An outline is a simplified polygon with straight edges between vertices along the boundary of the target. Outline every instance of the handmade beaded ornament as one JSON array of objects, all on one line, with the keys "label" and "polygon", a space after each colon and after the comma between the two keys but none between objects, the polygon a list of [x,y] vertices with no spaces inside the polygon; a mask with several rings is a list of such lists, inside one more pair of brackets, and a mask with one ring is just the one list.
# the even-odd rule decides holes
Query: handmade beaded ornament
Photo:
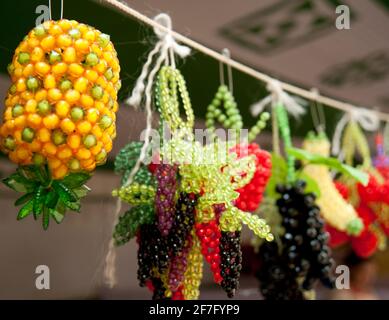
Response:
[{"label": "handmade beaded ornament", "polygon": [[[172,135],[170,140],[162,141],[157,162],[147,166],[142,164],[131,183],[113,191],[113,196],[118,196],[132,206],[120,219],[115,229],[114,237],[117,245],[123,244],[136,234],[139,246],[138,253],[138,277],[140,285],[149,287],[153,292],[153,299],[198,299],[202,274],[203,258],[209,263],[216,283],[220,284],[230,298],[234,295],[238,287],[242,259],[240,248],[240,230],[245,223],[256,235],[270,241],[274,239],[265,220],[236,208],[241,190],[255,178],[255,182],[264,184],[269,176],[270,164],[266,160],[266,156],[259,148],[252,147],[246,154],[241,146],[236,146],[234,142],[216,140],[204,146],[194,140],[193,131],[194,117],[184,79],[178,69],[166,66],[160,69],[155,86],[155,103],[161,115],[161,122],[169,127]],[[135,159],[139,156],[142,145],[138,143],[130,143],[120,153],[115,163],[116,171],[127,177],[135,165]],[[184,109],[186,116],[185,122],[180,116],[180,105]],[[262,178],[255,177],[258,169]],[[123,177],[124,184],[128,181]],[[263,161],[265,166],[259,166]]]}]

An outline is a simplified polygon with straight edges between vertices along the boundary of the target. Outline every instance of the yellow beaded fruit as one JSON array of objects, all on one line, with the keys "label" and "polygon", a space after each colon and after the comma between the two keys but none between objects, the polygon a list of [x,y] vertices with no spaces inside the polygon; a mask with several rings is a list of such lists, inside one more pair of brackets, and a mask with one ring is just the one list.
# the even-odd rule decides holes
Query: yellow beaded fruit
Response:
[{"label": "yellow beaded fruit", "polygon": [[[66,19],[58,21],[47,21],[30,31],[16,49],[12,60],[8,68],[12,83],[5,101],[5,109],[0,130],[0,149],[8,155],[10,160],[19,165],[18,174],[28,179],[32,176],[24,171],[42,169],[46,174],[45,178],[58,184],[58,189],[53,188],[52,182],[43,184],[37,171],[32,174],[36,188],[32,191],[26,187],[20,192],[28,192],[38,199],[43,193],[45,199],[48,185],[58,193],[58,199],[45,200],[50,205],[47,212],[58,221],[59,217],[55,212],[60,206],[55,206],[56,201],[69,203],[68,208],[77,210],[79,206],[74,204],[85,193],[78,190],[72,193],[72,188],[78,184],[71,180],[81,180],[80,175],[88,176],[88,172],[105,162],[108,153],[112,147],[112,140],[116,137],[115,124],[115,114],[118,110],[117,93],[121,86],[119,78],[120,68],[116,52],[109,36],[87,25]],[[17,191],[22,190],[15,181],[23,178],[12,176],[4,183]],[[18,218],[22,218],[32,210],[33,206],[29,200],[19,213]],[[34,215],[43,212],[45,208],[35,204]],[[48,225],[47,215],[44,219],[44,228]],[[25,204],[27,198],[17,204]],[[42,188],[37,195],[38,185]],[[34,201],[42,204],[42,199]],[[65,188],[60,185],[64,180]],[[26,186],[28,181],[23,180]]]},{"label": "yellow beaded fruit", "polygon": [[[76,159],[85,160],[85,152],[78,153],[80,148],[90,148],[101,141],[102,155],[106,155],[115,136],[114,115],[117,109],[117,92],[120,86],[119,74],[120,70],[116,52],[108,36],[91,27],[72,20],[62,20],[58,21],[48,21],[32,30],[18,46],[8,70],[12,80],[12,84],[5,102],[4,120],[0,130],[0,140],[1,150],[8,154],[11,160],[21,165],[34,164],[34,155],[41,155],[46,161],[53,176],[57,179],[61,179],[69,172],[71,164],[68,158],[50,145],[42,144],[41,150],[34,148],[37,142],[50,142],[57,146],[65,144],[67,135],[79,134],[81,143],[74,143],[78,140],[73,138],[69,146]],[[104,162],[98,154],[89,154],[90,165],[79,169],[86,170]],[[54,159],[60,160],[62,165],[54,168],[50,165]],[[91,129],[100,130],[98,135],[91,137]],[[53,140],[62,134],[66,139]],[[21,140],[17,137],[21,129]],[[93,108],[96,104],[100,109]]]}]

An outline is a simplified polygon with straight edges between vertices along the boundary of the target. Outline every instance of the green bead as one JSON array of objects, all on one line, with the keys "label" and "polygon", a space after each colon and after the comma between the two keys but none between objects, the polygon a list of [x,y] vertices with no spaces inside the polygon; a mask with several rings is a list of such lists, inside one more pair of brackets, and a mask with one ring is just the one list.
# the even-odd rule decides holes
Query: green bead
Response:
[{"label": "green bead", "polygon": [[65,79],[61,81],[59,87],[62,91],[64,91],[68,90],[72,88],[72,82],[70,80],[66,79]]},{"label": "green bead", "polygon": [[13,137],[9,136],[5,138],[3,143],[5,148],[12,151],[13,150],[15,149],[16,145],[15,139]]},{"label": "green bead", "polygon": [[27,88],[31,91],[36,91],[39,87],[40,85],[38,79],[34,77],[30,76],[27,80],[26,84]]},{"label": "green bead", "polygon": [[73,107],[70,113],[72,120],[76,121],[81,120],[84,116],[84,112],[82,108],[78,107],[74,107],[74,109]]},{"label": "green bead", "polygon": [[98,100],[102,98],[104,94],[104,92],[103,88],[98,85],[95,85],[92,89],[91,93],[93,98]]},{"label": "green bead", "polygon": [[268,112],[263,112],[260,117],[262,119],[260,120],[267,121],[270,119],[270,113]]},{"label": "green bead", "polygon": [[30,57],[29,53],[24,52],[20,52],[18,55],[18,62],[23,65],[24,64],[26,64],[30,62]]},{"label": "green bead", "polygon": [[96,137],[92,134],[89,134],[84,137],[83,142],[84,146],[89,149],[90,148],[94,147],[96,145],[97,141]]},{"label": "green bead", "polygon": [[40,115],[46,115],[50,113],[51,111],[51,106],[47,100],[43,100],[39,102],[37,106],[37,110]]},{"label": "green bead", "polygon": [[67,137],[65,133],[58,129],[57,129],[53,131],[51,136],[52,140],[55,145],[60,145],[65,143]]},{"label": "green bead", "polygon": [[100,120],[99,125],[102,129],[106,129],[110,127],[112,125],[113,121],[108,115],[103,115]]},{"label": "green bead", "polygon": [[79,160],[78,160],[74,158],[72,159],[68,162],[69,169],[73,171],[78,171],[81,167]]},{"label": "green bead", "polygon": [[61,54],[54,50],[53,50],[49,53],[49,57],[48,59],[50,64],[53,64],[61,61],[62,59]]},{"label": "green bead", "polygon": [[74,39],[79,39],[81,36],[81,32],[78,30],[80,29],[74,28],[69,31],[69,35]]},{"label": "green bead", "polygon": [[105,71],[104,75],[107,80],[110,81],[113,77],[114,76],[113,71],[111,68],[109,68]]},{"label": "green bead", "polygon": [[45,157],[43,155],[36,153],[35,153],[32,158],[33,163],[37,166],[40,166],[44,164],[45,162]]},{"label": "green bead", "polygon": [[99,61],[99,60],[98,56],[93,52],[92,52],[88,54],[87,55],[85,59],[85,64],[88,66],[92,66],[90,67],[97,65]]},{"label": "green bead", "polygon": [[23,129],[22,134],[22,140],[26,142],[31,143],[33,140],[35,136],[35,131],[31,128],[27,127]]},{"label": "green bead", "polygon": [[16,93],[16,85],[14,84],[12,84],[9,89],[9,93],[12,94]]},{"label": "green bead", "polygon": [[13,75],[12,74],[15,68],[13,64],[11,63],[10,62],[7,66],[7,73],[8,71],[9,75]]},{"label": "green bead", "polygon": [[101,33],[98,37],[98,44],[103,48],[105,48],[108,44],[110,41],[110,36],[107,34]]},{"label": "green bead", "polygon": [[46,34],[46,30],[43,25],[38,25],[40,26],[35,27],[34,32],[35,36],[39,38],[40,37],[44,36]]},{"label": "green bead", "polygon": [[13,117],[17,117],[23,114],[24,112],[24,107],[22,105],[18,104],[16,104],[12,109],[12,115]]}]

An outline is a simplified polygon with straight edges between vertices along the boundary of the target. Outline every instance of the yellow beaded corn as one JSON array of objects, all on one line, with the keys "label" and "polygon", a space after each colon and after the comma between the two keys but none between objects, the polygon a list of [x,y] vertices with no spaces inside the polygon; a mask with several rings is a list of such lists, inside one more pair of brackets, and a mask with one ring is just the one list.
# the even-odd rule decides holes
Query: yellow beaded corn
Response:
[{"label": "yellow beaded corn", "polygon": [[121,85],[119,78],[120,67],[116,52],[109,36],[89,26],[73,20],[62,20],[58,21],[47,21],[30,31],[16,49],[12,61],[8,67],[12,83],[5,101],[5,109],[3,117],[3,123],[0,128],[0,149],[7,154],[11,161],[21,166],[47,166],[50,177],[55,180],[61,180],[71,173],[94,171],[96,165],[103,164],[112,148],[112,141],[115,137],[115,114],[118,110],[117,95]]},{"label": "yellow beaded corn", "polygon": [[[324,219],[332,226],[341,231],[345,231],[352,235],[358,235],[360,232],[363,226],[357,214],[352,205],[345,201],[341,195],[337,190],[333,181],[329,170],[327,166],[322,164],[309,164],[304,167],[304,173],[316,182],[320,189],[320,196],[317,201]],[[313,154],[316,154],[328,157],[330,152],[330,144],[327,138],[323,136],[317,137],[310,137],[304,140],[303,149]]]}]

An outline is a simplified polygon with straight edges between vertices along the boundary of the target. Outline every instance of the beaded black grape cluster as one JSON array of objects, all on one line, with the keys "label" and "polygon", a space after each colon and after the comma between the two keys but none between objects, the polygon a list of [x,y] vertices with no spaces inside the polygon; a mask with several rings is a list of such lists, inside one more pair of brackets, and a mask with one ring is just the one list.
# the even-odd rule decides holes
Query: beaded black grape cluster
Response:
[{"label": "beaded black grape cluster", "polygon": [[220,249],[220,273],[223,279],[221,283],[222,288],[226,291],[228,297],[231,298],[235,295],[236,290],[238,289],[239,283],[240,272],[242,268],[242,255],[240,243],[240,231],[230,232],[226,232],[222,231],[221,234],[219,247]]},{"label": "beaded black grape cluster", "polygon": [[278,185],[276,189],[280,196],[276,203],[279,211],[282,216],[282,225],[285,229],[285,234],[281,237],[282,249],[278,248],[277,243],[264,243],[259,252],[262,263],[258,276],[261,283],[261,291],[265,298],[270,299],[304,299],[303,291],[312,289],[318,279],[327,287],[333,287],[334,280],[331,274],[334,261],[331,257],[331,253],[327,244],[328,240],[328,235],[323,228],[324,223],[320,216],[320,209],[315,203],[316,196],[312,193],[305,193],[306,181],[299,180],[295,184],[290,186]]},{"label": "beaded black grape cluster", "polygon": [[193,194],[189,194],[182,192],[177,200],[176,204],[176,208],[173,225],[170,231],[167,242],[169,251],[171,255],[175,255],[179,254],[182,250],[184,246],[189,234],[193,227],[195,221],[194,216],[195,211],[195,207],[197,203],[197,197]]},{"label": "beaded black grape cluster", "polygon": [[166,269],[168,265],[169,257],[168,253],[167,248],[166,238],[162,236],[156,224],[145,224],[140,226],[139,238],[138,259],[138,278],[140,286],[144,286],[147,280],[151,279],[153,270],[154,268],[161,275]]},{"label": "beaded black grape cluster", "polygon": [[155,300],[170,300],[170,298],[166,297],[165,293],[166,291],[165,285],[161,279],[157,277],[153,277],[152,276],[151,281],[153,288],[153,292],[152,299]]}]

